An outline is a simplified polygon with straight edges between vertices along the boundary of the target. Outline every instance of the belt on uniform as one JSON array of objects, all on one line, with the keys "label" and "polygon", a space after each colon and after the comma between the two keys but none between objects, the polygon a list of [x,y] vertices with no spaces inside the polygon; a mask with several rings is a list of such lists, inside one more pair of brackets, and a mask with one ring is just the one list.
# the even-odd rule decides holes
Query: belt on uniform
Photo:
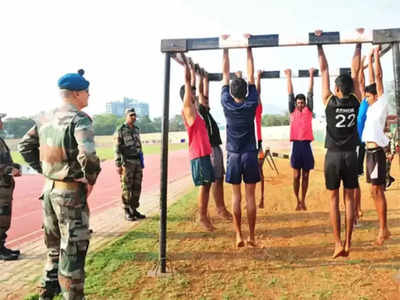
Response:
[{"label": "belt on uniform", "polygon": [[125,156],[125,159],[139,159],[140,158],[139,155],[132,155],[128,156]]},{"label": "belt on uniform", "polygon": [[58,181],[54,181],[54,186],[56,189],[65,190],[76,190],[80,187],[81,183],[79,182],[74,182]]},{"label": "belt on uniform", "polygon": [[381,151],[383,151],[383,148],[381,147],[376,147],[374,148],[368,148],[365,150],[369,153],[375,153]]}]

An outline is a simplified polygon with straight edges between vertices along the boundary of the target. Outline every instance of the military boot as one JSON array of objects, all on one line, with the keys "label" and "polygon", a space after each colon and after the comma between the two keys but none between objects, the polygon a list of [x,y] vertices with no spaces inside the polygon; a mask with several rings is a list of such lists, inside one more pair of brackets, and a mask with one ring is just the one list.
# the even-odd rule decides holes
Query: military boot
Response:
[{"label": "military boot", "polygon": [[20,250],[16,249],[18,250],[13,250],[8,248],[4,246],[3,247],[3,248],[5,251],[17,256],[21,255],[20,254]]},{"label": "military boot", "polygon": [[136,219],[135,214],[134,216],[129,208],[124,208],[125,214],[125,219],[128,221],[135,221]]},{"label": "military boot", "polygon": [[0,247],[0,260],[10,261],[13,260],[17,260],[19,255],[14,254],[8,250],[10,250],[11,249],[7,249],[4,245]]},{"label": "military boot", "polygon": [[56,296],[61,293],[61,289],[59,284],[58,281],[53,281],[49,282],[46,282],[46,284],[42,284],[39,288],[39,300],[51,300]]},{"label": "military boot", "polygon": [[146,218],[146,216],[142,214],[135,209],[133,211],[133,216],[137,218],[138,219],[142,219]]}]

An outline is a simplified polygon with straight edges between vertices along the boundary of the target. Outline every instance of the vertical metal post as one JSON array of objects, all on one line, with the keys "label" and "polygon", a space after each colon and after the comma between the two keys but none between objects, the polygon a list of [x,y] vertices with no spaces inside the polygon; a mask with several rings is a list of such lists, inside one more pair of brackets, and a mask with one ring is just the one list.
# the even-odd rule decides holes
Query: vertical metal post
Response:
[{"label": "vertical metal post", "polygon": [[160,194],[160,242],[159,257],[160,261],[161,273],[166,273],[166,240],[167,218],[167,188],[168,166],[168,162],[169,122],[169,105],[170,83],[170,54],[166,52],[165,57],[164,87],[164,102],[162,124],[162,148],[161,159]]},{"label": "vertical metal post", "polygon": [[399,131],[400,129],[400,58],[399,43],[393,43],[392,49],[393,59],[394,82],[394,90],[396,107],[397,119],[397,127]]}]

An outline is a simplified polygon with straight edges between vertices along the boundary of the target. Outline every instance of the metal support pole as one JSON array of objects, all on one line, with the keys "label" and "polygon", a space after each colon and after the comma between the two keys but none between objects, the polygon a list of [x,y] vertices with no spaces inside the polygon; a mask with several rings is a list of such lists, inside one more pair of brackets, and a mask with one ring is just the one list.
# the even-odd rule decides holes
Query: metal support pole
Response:
[{"label": "metal support pole", "polygon": [[167,218],[167,188],[168,166],[168,162],[169,122],[169,111],[170,77],[170,53],[166,53],[165,56],[164,89],[164,105],[162,123],[162,142],[161,165],[160,192],[160,250],[159,257],[161,270],[161,273],[166,273],[166,240]]},{"label": "metal support pole", "polygon": [[394,81],[394,90],[396,107],[397,119],[397,127],[399,131],[400,129],[400,58],[399,43],[393,43],[392,49],[393,57],[393,61]]}]

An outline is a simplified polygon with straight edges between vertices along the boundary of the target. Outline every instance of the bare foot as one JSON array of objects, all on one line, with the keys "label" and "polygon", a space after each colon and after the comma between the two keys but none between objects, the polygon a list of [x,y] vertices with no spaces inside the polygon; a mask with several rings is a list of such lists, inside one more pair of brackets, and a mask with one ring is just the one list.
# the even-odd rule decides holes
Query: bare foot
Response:
[{"label": "bare foot", "polygon": [[244,242],[242,237],[240,236],[236,236],[236,247],[239,248],[243,247],[245,246],[245,242]]},{"label": "bare foot", "polygon": [[359,210],[358,212],[358,216],[360,219],[363,215],[363,214],[362,210]]},{"label": "bare foot", "polygon": [[229,221],[233,220],[232,219],[232,214],[228,211],[225,209],[221,210],[218,210],[218,215],[223,218]]},{"label": "bare foot", "polygon": [[205,229],[212,232],[213,231],[216,229],[212,224],[209,219],[200,219],[199,222]]},{"label": "bare foot", "polygon": [[298,202],[295,210],[298,211],[300,211],[302,208],[300,203]]},{"label": "bare foot", "polygon": [[304,201],[302,202],[300,202],[300,204],[301,210],[302,210],[306,211],[307,209],[307,208]]},{"label": "bare foot", "polygon": [[382,234],[381,231],[378,235],[377,239],[375,243],[380,246],[382,246],[383,245],[385,240],[389,239],[391,235],[390,231],[386,229]]},{"label": "bare foot", "polygon": [[258,246],[254,240],[250,240],[250,239],[246,241],[247,246],[257,248],[255,247],[259,247]]},{"label": "bare foot", "polygon": [[341,246],[336,246],[333,254],[332,257],[334,259],[340,256],[344,256],[345,251],[343,247],[344,246],[339,245]]},{"label": "bare foot", "polygon": [[265,208],[264,207],[264,199],[261,199],[259,203],[259,206],[257,206],[261,209]]}]

